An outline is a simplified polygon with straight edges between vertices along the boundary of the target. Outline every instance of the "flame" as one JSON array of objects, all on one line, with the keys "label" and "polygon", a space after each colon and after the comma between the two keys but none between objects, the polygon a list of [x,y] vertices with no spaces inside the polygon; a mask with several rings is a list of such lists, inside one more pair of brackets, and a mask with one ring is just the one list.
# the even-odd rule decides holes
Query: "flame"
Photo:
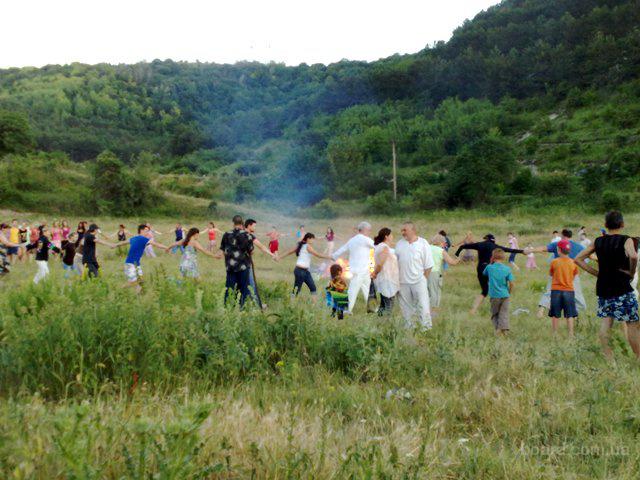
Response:
[{"label": "flame", "polygon": [[[343,278],[346,280],[350,280],[354,277],[350,270],[348,261],[342,258],[338,258],[336,262],[338,264],[343,268]],[[369,269],[372,274],[375,269],[375,265],[374,250],[371,248],[369,258]]]},{"label": "flame", "polygon": [[349,263],[348,261],[341,258],[338,258],[336,262],[336,263],[342,267],[343,271],[343,278],[346,280],[351,280],[353,276],[353,275],[350,271],[349,267]]},{"label": "flame", "polygon": [[373,273],[375,270],[375,266],[374,249],[370,249],[369,262],[369,267],[370,273],[374,274]]}]

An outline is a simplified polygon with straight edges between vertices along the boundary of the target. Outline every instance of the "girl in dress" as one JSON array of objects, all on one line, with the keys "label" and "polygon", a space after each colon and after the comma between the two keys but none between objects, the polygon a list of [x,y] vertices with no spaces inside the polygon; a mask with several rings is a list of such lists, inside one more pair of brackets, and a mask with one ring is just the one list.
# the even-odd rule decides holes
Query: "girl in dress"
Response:
[{"label": "girl in dress", "polygon": [[399,274],[398,261],[394,251],[391,247],[393,236],[390,228],[382,228],[374,239],[374,252],[375,268],[372,277],[376,290],[380,295],[380,305],[377,313],[381,316],[390,314],[393,308],[394,299],[399,290]]},{"label": "girl in dress", "polygon": [[61,225],[62,229],[62,240],[67,240],[69,239],[69,235],[71,230],[67,221],[65,220],[63,220]]},{"label": "girl in dress", "polygon": [[[535,253],[531,252],[527,254],[527,258],[526,267],[529,270],[538,270],[538,267],[535,258]],[[531,244],[530,243],[527,247],[528,249],[532,249],[533,248]]]},{"label": "girl in dress", "polygon": [[62,230],[59,226],[58,222],[53,221],[51,231],[51,242],[59,251],[61,248],[62,234]]},{"label": "girl in dress", "polygon": [[189,229],[185,238],[169,246],[166,250],[167,252],[177,247],[182,247],[182,257],[180,263],[179,270],[183,278],[199,279],[199,273],[197,261],[197,253],[198,251],[213,258],[221,258],[221,254],[214,254],[203,247],[198,240],[200,232],[196,227]]}]

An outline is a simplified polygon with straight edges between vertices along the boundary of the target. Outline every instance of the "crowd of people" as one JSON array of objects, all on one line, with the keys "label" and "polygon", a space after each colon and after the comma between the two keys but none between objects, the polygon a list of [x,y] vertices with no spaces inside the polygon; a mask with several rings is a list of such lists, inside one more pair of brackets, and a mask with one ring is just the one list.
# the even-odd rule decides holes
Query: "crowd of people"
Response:
[{"label": "crowd of people", "polygon": [[[324,296],[332,314],[341,319],[353,313],[359,297],[363,298],[367,311],[372,311],[370,299],[379,298],[376,312],[382,316],[391,314],[397,302],[406,327],[429,330],[440,306],[445,270],[465,261],[477,261],[476,271],[480,292],[473,302],[469,313],[476,314],[485,299],[489,298],[492,324],[497,335],[505,336],[509,331],[510,299],[514,289],[517,255],[526,255],[526,269],[538,269],[535,254],[549,254],[550,262],[547,285],[539,301],[538,316],[550,316],[553,333],[557,332],[562,316],[566,319],[569,336],[573,336],[575,320],[587,307],[580,279],[579,268],[596,277],[597,316],[602,319],[600,337],[605,355],[610,356],[609,332],[615,321],[622,322],[629,345],[640,360],[640,334],[636,285],[637,279],[638,240],[623,234],[624,222],[621,212],[613,211],[606,214],[605,227],[593,242],[588,238],[584,226],[578,233],[579,241],[575,241],[571,230],[554,231],[550,242],[545,246],[520,248],[515,234],[510,232],[507,237],[508,246],[499,246],[494,235],[488,233],[477,243],[470,232],[455,246],[445,231],[440,231],[428,241],[419,235],[415,223],[405,221],[400,231],[402,238],[395,243],[392,230],[384,226],[372,239],[372,225],[361,221],[351,238],[336,250],[333,246],[338,238],[330,226],[324,234],[326,248],[322,251],[315,245],[316,237],[301,224],[295,233],[296,246],[280,255],[280,239],[285,236],[273,225],[266,235],[269,244],[265,245],[256,236],[256,220],[234,216],[231,230],[223,232],[212,222],[201,230],[195,227],[186,230],[178,223],[174,230],[174,241],[166,246],[155,238],[164,234],[147,223],[140,224],[133,236],[123,224],[113,235],[105,234],[95,222],[80,222],[74,232],[66,221],[31,225],[14,220],[0,225],[0,274],[7,274],[14,264],[34,260],[37,266],[33,281],[37,284],[49,276],[50,251],[61,256],[66,277],[96,278],[101,274],[96,248],[127,249],[123,269],[126,285],[141,292],[143,284],[142,257],[156,257],[154,247],[180,256],[179,271],[184,279],[199,279],[198,256],[203,255],[216,259],[224,259],[226,272],[225,301],[236,300],[242,308],[249,298],[260,308],[266,308],[260,297],[253,258],[257,249],[277,262],[295,254],[292,297],[296,297],[305,284],[315,302],[318,291],[314,278],[313,257],[328,261],[319,269],[329,277]],[[206,234],[204,246],[200,241],[200,233]]]}]

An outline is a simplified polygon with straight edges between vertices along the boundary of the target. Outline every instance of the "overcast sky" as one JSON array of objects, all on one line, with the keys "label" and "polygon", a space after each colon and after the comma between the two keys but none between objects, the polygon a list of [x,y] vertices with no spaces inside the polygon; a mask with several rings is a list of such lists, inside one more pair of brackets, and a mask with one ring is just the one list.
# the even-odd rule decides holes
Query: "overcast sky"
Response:
[{"label": "overcast sky", "polygon": [[76,63],[131,63],[161,59],[229,63],[244,60],[284,62],[289,65],[336,62],[344,58],[354,60],[374,60],[397,53],[414,53],[435,41],[449,39],[453,30],[466,19],[499,2],[495,0],[211,0],[6,0],[0,6],[0,67]]}]

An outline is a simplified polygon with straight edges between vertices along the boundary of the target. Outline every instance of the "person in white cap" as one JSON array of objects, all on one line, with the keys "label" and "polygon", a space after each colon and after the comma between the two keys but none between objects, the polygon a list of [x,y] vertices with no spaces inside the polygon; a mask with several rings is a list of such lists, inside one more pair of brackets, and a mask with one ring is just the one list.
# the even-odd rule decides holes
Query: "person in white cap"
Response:
[{"label": "person in white cap", "polygon": [[401,232],[403,237],[396,245],[396,255],[398,259],[400,287],[399,292],[399,301],[402,314],[407,326],[412,326],[413,317],[417,315],[420,326],[424,331],[432,328],[432,324],[427,280],[434,265],[431,247],[425,239],[418,236],[415,225],[411,222],[404,222]]},{"label": "person in white cap", "polygon": [[332,255],[333,260],[337,260],[342,254],[348,253],[349,269],[353,276],[349,283],[348,292],[348,299],[349,301],[347,313],[352,313],[359,291],[361,291],[366,302],[368,298],[371,282],[370,261],[371,255],[371,251],[374,247],[374,243],[370,236],[372,226],[367,222],[361,222],[357,228],[358,233]]}]

